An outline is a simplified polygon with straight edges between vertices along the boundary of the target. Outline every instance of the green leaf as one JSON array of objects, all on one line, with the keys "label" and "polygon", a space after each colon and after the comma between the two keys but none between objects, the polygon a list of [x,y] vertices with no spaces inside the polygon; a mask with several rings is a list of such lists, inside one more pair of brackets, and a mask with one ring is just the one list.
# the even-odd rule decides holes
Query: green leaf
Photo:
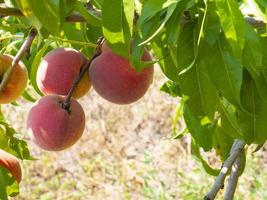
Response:
[{"label": "green leaf", "polygon": [[11,175],[9,171],[2,166],[0,164],[0,199],[3,200],[8,199],[8,196],[13,197],[19,194],[19,186],[17,182],[13,176]]},{"label": "green leaf", "polygon": [[[216,6],[214,1],[207,1],[206,3],[206,7],[203,19],[203,22],[200,31],[199,35],[199,39],[200,51],[202,51],[201,46],[201,45],[208,45],[204,43],[206,42],[212,47],[216,42],[218,38],[219,34],[221,30],[220,24],[219,17],[216,11]],[[200,42],[202,42],[205,41],[203,44]]]},{"label": "green leaf", "polygon": [[188,97],[187,104],[195,115],[196,116],[201,118],[208,117],[210,121],[213,121],[214,115],[217,108],[218,98],[218,93],[211,80],[210,79],[209,74],[206,67],[206,60],[202,60],[195,64],[195,66],[185,73],[180,76],[180,87],[183,94]]},{"label": "green leaf", "polygon": [[243,83],[242,82],[241,95],[241,102],[244,108],[249,111],[249,113],[238,110],[239,123],[246,142],[247,143],[249,144],[253,142],[260,144],[264,142],[267,138],[267,129],[266,122],[267,110],[267,106],[266,99],[262,99],[259,95],[257,90],[256,89],[255,83],[249,74],[250,73],[244,72]]},{"label": "green leaf", "polygon": [[[27,144],[25,141],[17,138],[17,132],[3,119],[1,120],[0,121],[0,146],[1,144],[0,148],[1,148],[19,158],[22,160],[24,159],[28,160],[32,160],[33,159],[30,154]],[[4,128],[4,129],[2,128],[3,126]]]},{"label": "green leaf", "polygon": [[180,33],[178,42],[177,44],[177,48],[174,48],[172,52],[173,54],[173,59],[175,64],[179,71],[177,72],[180,72],[184,70],[186,68],[193,62],[195,54],[195,33],[196,25],[193,23],[188,23],[183,26]]},{"label": "green leaf", "polygon": [[33,26],[39,30],[41,29],[43,25],[42,24],[37,17],[34,12],[31,5],[31,0],[16,0],[16,3],[18,7],[26,18],[30,21]]},{"label": "green leaf", "polygon": [[159,59],[158,62],[160,66],[163,73],[171,80],[177,83],[178,81],[179,83],[178,74],[178,70],[170,54],[170,50],[171,51],[168,47],[166,43],[166,37],[167,36],[164,35],[160,36],[155,40],[152,43],[153,53],[154,51],[155,56]]},{"label": "green leaf", "polygon": [[103,4],[104,0],[92,0],[90,1],[96,8],[101,9]]},{"label": "green leaf", "polygon": [[183,13],[188,9],[193,6],[195,2],[192,0],[188,0],[190,1],[178,1],[176,4],[175,10],[174,10],[172,15],[169,18],[165,25],[166,31],[167,42],[172,48],[177,42],[179,37],[179,33],[181,28],[181,23],[183,23],[182,19],[183,20],[187,20],[182,18],[183,17]]},{"label": "green leaf", "polygon": [[242,68],[241,63],[234,58],[229,52],[225,50],[224,46],[225,42],[219,41],[217,45],[210,49],[209,62],[207,62],[207,67],[212,80],[214,83],[219,92],[231,103],[237,107],[241,108],[240,99],[240,92],[242,80]]},{"label": "green leaf", "polygon": [[210,121],[206,122],[205,119],[200,119],[195,116],[195,113],[192,112],[185,102],[184,109],[184,119],[187,127],[190,133],[197,143],[199,145],[206,151],[210,150],[212,147],[213,139],[213,135],[214,129],[213,124],[210,124]]},{"label": "green leaf", "polygon": [[261,42],[259,37],[257,33],[250,25],[246,24],[245,28],[245,44],[243,56],[243,59],[246,59],[249,64],[250,64],[250,68],[248,68],[249,72],[253,75],[254,74],[259,74],[259,71],[262,64],[263,58]]},{"label": "green leaf", "polygon": [[240,163],[240,167],[239,176],[241,176],[244,172],[246,165],[246,152],[243,150],[241,154]]},{"label": "green leaf", "polygon": [[198,158],[198,159],[202,164],[203,167],[207,173],[213,176],[218,176],[218,175],[220,171],[221,170],[215,169],[214,169],[205,161],[201,155],[199,146],[198,146],[194,140],[192,140],[191,145],[191,153]]},{"label": "green leaf", "polygon": [[62,16],[60,7],[61,5],[60,0],[37,0],[39,1],[33,0],[16,0],[17,3],[20,9],[26,17],[27,15],[35,27],[39,29],[43,26],[51,33],[55,35],[59,35],[61,30],[62,23],[65,19],[64,13]]},{"label": "green leaf", "polygon": [[264,143],[260,144],[259,143],[253,151],[253,153],[255,153],[261,149],[263,149],[261,148],[265,145],[265,141]]},{"label": "green leaf", "polygon": [[233,52],[233,55],[240,60],[242,53],[245,42],[245,21],[243,16],[239,8],[238,2],[237,1],[227,0],[217,0],[214,2],[216,2],[218,14],[220,18],[221,26],[224,32],[225,36],[231,47]]},{"label": "green leaf", "polygon": [[267,44],[264,40],[264,38],[259,38],[258,34],[248,25],[246,27],[246,41],[242,59],[243,63],[242,62],[243,65],[248,71],[253,78],[255,82],[256,87],[260,96],[267,99],[267,83],[265,77],[264,77],[266,70],[265,64],[263,64],[264,51],[263,50]]},{"label": "green leaf", "polygon": [[41,61],[42,57],[49,46],[50,43],[46,43],[37,53],[32,63],[30,75],[30,80],[32,85],[34,89],[39,95],[43,96],[42,92],[39,89],[37,85],[36,78],[38,68]]},{"label": "green leaf", "polygon": [[185,66],[184,66],[182,71],[179,73],[181,74],[185,73],[191,69],[200,60],[204,58],[209,56],[210,52],[208,47],[213,47],[216,42],[218,38],[220,31],[221,28],[219,24],[219,18],[215,11],[216,9],[215,5],[213,1],[205,1],[205,6],[204,13],[200,12],[199,13],[198,21],[197,26],[195,25],[195,29],[193,33],[192,34],[192,39],[194,39],[194,41],[191,52],[194,48],[194,54],[192,54],[192,61]]},{"label": "green leaf", "polygon": [[228,130],[223,127],[225,126],[220,126],[218,122],[216,129],[215,128],[214,139],[214,147],[216,150],[216,151],[220,156],[223,161],[225,161],[229,156],[232,145],[234,141],[233,137],[230,137],[228,132],[227,134],[227,132]]},{"label": "green leaf", "polygon": [[[75,5],[77,1],[75,0],[60,0],[61,5],[60,8],[61,10],[60,11],[61,15],[65,17],[66,17],[73,12]],[[62,24],[63,24],[64,21],[62,21]],[[62,20],[64,19],[62,16],[62,19]]]},{"label": "green leaf", "polygon": [[154,1],[145,1],[142,7],[142,11],[140,16],[139,19],[140,26],[141,25],[145,22],[153,18],[157,13],[161,11],[165,8],[167,8],[170,4],[168,3],[177,2],[174,0],[175,1],[167,0],[168,1],[162,0],[156,0]]},{"label": "green leaf", "polygon": [[28,90],[25,90],[22,95],[23,98],[29,101],[34,103],[36,100],[36,99],[31,96],[27,91]]},{"label": "green leaf", "polygon": [[[159,32],[160,34],[160,31],[164,28],[165,24],[166,24],[173,14],[177,5],[177,1],[169,1],[165,17],[164,18],[160,24],[160,25],[154,33],[147,38],[141,43],[139,44],[141,45],[145,44],[149,42],[154,38],[156,37]],[[146,2],[151,2],[149,1],[148,1]]]},{"label": "green leaf", "polygon": [[263,35],[260,39],[262,40],[260,40],[262,49],[262,54],[263,56],[262,63],[261,67],[262,66],[261,70],[264,77],[265,81],[267,81],[267,67],[266,69],[267,63],[267,34]]},{"label": "green leaf", "polygon": [[188,129],[186,127],[184,128],[178,132],[173,132],[172,135],[172,139],[179,139],[183,137],[184,137],[184,135],[188,133]]},{"label": "green leaf", "polygon": [[102,27],[102,22],[101,18],[96,16],[89,11],[85,8],[83,3],[78,1],[77,1],[75,5],[75,10],[77,10],[85,19],[87,23],[93,26]]},{"label": "green leaf", "polygon": [[169,94],[170,96],[175,97],[182,96],[181,91],[179,86],[180,85],[175,82],[169,80],[167,81],[161,86],[160,91],[162,91]]},{"label": "green leaf", "polygon": [[[180,74],[179,79],[179,84],[183,95],[187,96],[188,98],[187,104],[197,117],[203,117],[207,116],[212,122],[217,105],[218,93],[211,80],[208,72],[206,66],[209,59],[208,57],[207,59],[197,60],[189,70],[184,73]],[[181,31],[180,36],[178,42],[176,56],[177,60],[176,62],[177,68],[181,71],[189,65],[194,59],[194,36],[195,38],[194,31],[195,24],[188,24],[190,25],[185,25]]]},{"label": "green leaf", "polygon": [[227,101],[227,100],[223,98],[220,100],[219,109],[219,110],[221,118],[221,126],[225,133],[229,135],[229,137],[242,139],[243,138],[243,134],[242,133],[238,122],[238,118],[236,108]]},{"label": "green leaf", "polygon": [[185,101],[186,98],[182,98],[182,100],[180,101],[176,107],[174,117],[173,115],[172,128],[172,135],[174,139],[176,139],[182,137],[182,135],[184,135],[187,131],[188,133],[188,131],[186,127],[181,131],[178,134],[177,131],[177,125],[179,120],[183,113],[183,109]]},{"label": "green leaf", "polygon": [[104,0],[102,10],[103,30],[103,34],[108,43],[113,50],[117,53],[125,57],[128,57],[129,51],[129,44],[130,38],[128,34],[130,33],[123,29],[124,25],[125,27],[124,22],[127,20],[124,20],[125,17],[123,5],[123,1],[121,0],[115,0],[111,2],[110,0]]},{"label": "green leaf", "polygon": [[0,164],[0,199],[3,200],[8,200],[8,197],[6,187],[7,187],[6,180],[4,173],[8,173],[6,169],[4,169]]},{"label": "green leaf", "polygon": [[135,4],[133,0],[122,0],[123,2],[123,29],[125,33],[126,36],[130,38],[132,37],[133,33],[134,20]]}]

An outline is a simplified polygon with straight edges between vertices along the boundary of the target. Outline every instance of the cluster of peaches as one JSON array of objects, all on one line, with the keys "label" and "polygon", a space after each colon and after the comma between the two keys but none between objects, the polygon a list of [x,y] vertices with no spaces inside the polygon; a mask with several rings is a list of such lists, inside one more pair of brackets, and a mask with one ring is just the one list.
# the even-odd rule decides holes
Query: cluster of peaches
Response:
[{"label": "cluster of peaches", "polygon": [[[36,79],[38,87],[44,95],[32,108],[29,113],[27,123],[31,138],[37,145],[43,149],[51,151],[58,151],[63,150],[71,146],[79,140],[85,128],[85,115],[82,107],[77,100],[79,98],[85,95],[89,90],[92,85],[96,92],[105,99],[113,103],[120,104],[129,104],[141,98],[146,92],[153,79],[153,66],[149,66],[138,72],[131,65],[128,59],[122,57],[114,53],[108,46],[104,41],[101,46],[101,52],[91,63],[88,71],[83,75],[75,88],[67,109],[64,105],[67,96],[82,68],[89,61],[84,55],[75,49],[67,48],[58,48],[51,51],[43,57],[38,68]],[[6,87],[0,96],[0,103],[8,103],[13,101],[20,96],[27,84],[27,71],[25,66],[20,62],[14,69]],[[5,70],[11,65],[12,57],[8,55],[2,55],[0,58],[0,74],[4,74]],[[144,50],[141,61],[151,61],[152,59],[148,51]]]},{"label": "cluster of peaches", "polygon": [[[128,60],[114,53],[108,46],[105,41],[101,46],[101,53],[92,62],[88,71],[82,76],[74,90],[68,108],[64,107],[64,103],[68,94],[80,72],[82,68],[88,60],[83,54],[74,49],[68,48],[58,48],[51,51],[44,56],[38,68],[36,80],[39,88],[45,95],[33,106],[28,115],[27,125],[30,132],[30,136],[34,143],[43,149],[51,151],[58,151],[63,150],[71,146],[79,140],[85,128],[85,115],[82,107],[76,99],[85,95],[89,90],[92,84],[97,93],[105,99],[113,103],[120,104],[129,104],[136,101],[142,97],[146,92],[153,79],[153,74],[154,70],[153,66],[149,66],[138,72],[131,66]],[[0,93],[0,104],[5,104],[15,101],[22,93],[27,85],[28,77],[27,69],[24,64],[20,61],[14,68],[3,91]],[[12,174],[18,183],[21,181],[21,168],[18,159],[12,155],[0,149],[0,164]],[[0,56],[0,77],[2,78],[7,70],[12,64],[14,57],[5,54]],[[151,61],[152,59],[148,51],[144,50],[141,61]]]}]

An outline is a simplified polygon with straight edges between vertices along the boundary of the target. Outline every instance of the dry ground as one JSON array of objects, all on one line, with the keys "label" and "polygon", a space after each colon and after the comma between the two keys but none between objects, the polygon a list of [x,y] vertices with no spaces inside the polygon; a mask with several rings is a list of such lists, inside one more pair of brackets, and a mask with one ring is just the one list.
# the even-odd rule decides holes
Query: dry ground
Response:
[{"label": "dry ground", "polygon": [[[87,124],[85,132],[80,141],[73,147],[65,151],[56,153],[43,151],[29,141],[26,128],[26,121],[27,113],[32,105],[31,103],[24,103],[22,107],[7,106],[3,109],[8,119],[21,134],[27,139],[32,155],[39,159],[35,161],[23,161],[23,180],[21,184],[21,194],[13,199],[18,200],[122,200],[141,200],[145,199],[158,200],[201,199],[212,183],[214,178],[206,174],[197,161],[187,153],[191,150],[188,146],[189,138],[184,138],[183,141],[170,139],[172,118],[178,100],[160,92],[159,87],[166,80],[157,69],[154,82],[145,96],[138,102],[128,106],[119,106],[109,103],[98,96],[93,90],[80,101],[86,113]],[[267,199],[266,184],[267,173],[265,159],[259,159],[264,156],[264,150],[248,157],[248,167],[241,179],[236,199]]]}]

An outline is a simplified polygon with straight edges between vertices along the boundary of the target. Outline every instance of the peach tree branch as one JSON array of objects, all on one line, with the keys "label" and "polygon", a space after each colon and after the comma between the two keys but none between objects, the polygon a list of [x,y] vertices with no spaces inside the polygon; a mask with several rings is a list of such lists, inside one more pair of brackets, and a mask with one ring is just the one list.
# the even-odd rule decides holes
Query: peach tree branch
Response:
[{"label": "peach tree branch", "polygon": [[229,156],[225,161],[218,176],[217,177],[211,189],[208,194],[204,197],[204,200],[214,200],[216,196],[219,191],[223,186],[224,185],[224,181],[226,177],[229,170],[232,166],[236,160],[240,153],[243,149],[246,143],[240,140],[235,140],[235,142],[233,143],[231,151]]},{"label": "peach tree branch", "polygon": [[98,46],[97,46],[93,55],[86,63],[82,65],[80,72],[74,81],[71,88],[68,93],[62,105],[63,108],[67,110],[69,110],[70,105],[70,101],[72,96],[75,89],[78,85],[83,76],[88,70],[93,60],[101,54],[101,48],[100,44],[102,43],[102,39],[104,38],[100,38],[98,42]]},{"label": "peach tree branch", "polygon": [[11,75],[15,67],[20,61],[23,55],[28,52],[32,43],[34,39],[37,34],[37,30],[32,28],[28,36],[19,50],[14,58],[12,62],[12,64],[7,70],[4,74],[3,79],[1,82],[0,87],[0,94],[5,89],[7,82],[8,82]]},{"label": "peach tree branch", "polygon": [[241,168],[241,156],[242,150],[239,154],[232,167],[230,176],[229,178],[227,187],[225,195],[224,200],[233,200],[234,195],[237,185],[240,174]]}]

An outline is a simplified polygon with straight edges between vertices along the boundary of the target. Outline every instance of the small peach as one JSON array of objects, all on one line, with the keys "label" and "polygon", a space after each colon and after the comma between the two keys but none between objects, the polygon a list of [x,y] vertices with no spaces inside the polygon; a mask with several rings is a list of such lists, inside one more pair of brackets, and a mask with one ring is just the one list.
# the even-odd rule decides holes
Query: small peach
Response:
[{"label": "small peach", "polygon": [[[0,94],[0,104],[4,104],[9,103],[16,100],[16,99],[20,97],[27,85],[28,77],[27,69],[23,63],[19,62],[15,67],[4,89]],[[14,57],[9,55],[3,54],[5,55],[0,55],[0,79],[1,81],[3,77],[8,68],[12,65],[12,61],[14,60]]]}]

